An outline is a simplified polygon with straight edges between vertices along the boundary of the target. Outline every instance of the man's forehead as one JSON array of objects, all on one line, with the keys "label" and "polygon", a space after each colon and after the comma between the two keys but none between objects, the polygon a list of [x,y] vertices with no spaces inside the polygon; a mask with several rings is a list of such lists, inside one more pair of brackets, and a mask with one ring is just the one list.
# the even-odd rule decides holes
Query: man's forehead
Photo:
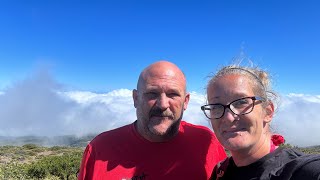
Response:
[{"label": "man's forehead", "polygon": [[186,81],[184,75],[179,68],[178,68],[170,63],[157,63],[159,64],[154,64],[145,69],[140,75],[138,83],[138,89],[140,85],[145,86],[150,83],[153,86],[163,86],[163,84],[171,84],[171,86],[177,86],[177,89],[181,88],[184,90],[186,86]]},{"label": "man's forehead", "polygon": [[141,90],[146,91],[166,92],[181,92],[185,91],[186,86],[185,85],[184,81],[183,81],[176,79],[175,80],[171,79],[167,79],[163,78],[164,79],[156,78],[149,78],[146,82],[145,80],[141,87]]},{"label": "man's forehead", "polygon": [[154,68],[151,70],[147,71],[143,73],[143,79],[147,80],[152,78],[165,79],[172,79],[181,78],[181,75],[175,71],[171,69],[164,69],[158,68]]}]

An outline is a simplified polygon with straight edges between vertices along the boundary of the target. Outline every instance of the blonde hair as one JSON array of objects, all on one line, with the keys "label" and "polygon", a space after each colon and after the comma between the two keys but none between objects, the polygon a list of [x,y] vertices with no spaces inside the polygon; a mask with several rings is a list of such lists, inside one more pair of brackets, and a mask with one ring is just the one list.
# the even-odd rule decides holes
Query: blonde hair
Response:
[{"label": "blonde hair", "polygon": [[277,100],[278,98],[276,94],[272,89],[271,84],[271,79],[269,73],[257,67],[249,67],[237,65],[231,65],[223,67],[217,72],[217,73],[212,76],[208,83],[207,87],[208,87],[213,83],[215,82],[217,78],[227,75],[232,74],[240,74],[245,76],[249,78],[251,81],[253,85],[253,90],[255,94],[267,99],[266,103],[271,102],[276,105],[278,103]]}]

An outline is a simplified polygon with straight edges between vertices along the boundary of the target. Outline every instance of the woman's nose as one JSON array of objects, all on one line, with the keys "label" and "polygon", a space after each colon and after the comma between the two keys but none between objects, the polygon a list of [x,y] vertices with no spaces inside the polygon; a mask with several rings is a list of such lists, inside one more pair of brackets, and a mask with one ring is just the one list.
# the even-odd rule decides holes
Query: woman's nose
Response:
[{"label": "woman's nose", "polygon": [[224,122],[227,122],[232,123],[235,119],[239,118],[237,117],[238,115],[236,114],[228,108],[226,108],[224,113],[222,117],[220,118],[222,118]]}]

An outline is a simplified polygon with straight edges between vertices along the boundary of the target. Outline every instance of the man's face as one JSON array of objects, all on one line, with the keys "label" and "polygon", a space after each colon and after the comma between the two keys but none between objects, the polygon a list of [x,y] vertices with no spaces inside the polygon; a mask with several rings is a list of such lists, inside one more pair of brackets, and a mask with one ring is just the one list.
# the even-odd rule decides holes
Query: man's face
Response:
[{"label": "man's face", "polygon": [[139,84],[138,90],[134,90],[133,95],[134,103],[136,108],[136,112],[138,121],[138,132],[147,139],[151,141],[162,141],[170,138],[177,134],[180,124],[181,119],[184,111],[187,107],[189,99],[189,94],[186,94],[185,89],[185,81],[184,77],[169,69],[164,71],[163,69],[160,71],[152,71],[152,73],[148,73],[143,79],[142,83]]}]

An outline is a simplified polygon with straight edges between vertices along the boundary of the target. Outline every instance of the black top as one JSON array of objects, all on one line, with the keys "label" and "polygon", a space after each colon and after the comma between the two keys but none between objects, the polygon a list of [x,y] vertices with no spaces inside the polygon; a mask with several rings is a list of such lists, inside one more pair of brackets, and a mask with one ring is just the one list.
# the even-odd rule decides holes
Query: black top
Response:
[{"label": "black top", "polygon": [[210,180],[230,180],[234,179],[241,180],[292,180],[320,180],[320,155],[307,155],[296,150],[287,148],[279,148],[274,151],[268,154],[257,161],[247,166],[237,167],[234,162],[232,157],[227,159],[216,166],[213,171]]}]

